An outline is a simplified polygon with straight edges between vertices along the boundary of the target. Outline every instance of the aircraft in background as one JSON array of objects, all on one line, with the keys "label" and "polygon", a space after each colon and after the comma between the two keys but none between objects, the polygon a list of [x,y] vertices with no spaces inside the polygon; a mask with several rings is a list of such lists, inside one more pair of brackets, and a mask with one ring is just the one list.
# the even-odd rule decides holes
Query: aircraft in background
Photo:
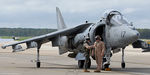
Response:
[{"label": "aircraft in background", "polygon": [[[59,48],[59,53],[62,54],[66,53],[67,52],[71,52],[68,56],[72,58],[76,58],[77,61],[78,59],[78,64],[79,68],[83,68],[84,62],[84,56],[82,55],[83,51],[83,43],[86,37],[90,37],[91,42],[94,43],[95,41],[95,37],[96,35],[100,35],[102,39],[102,41],[104,41],[106,45],[106,49],[105,54],[103,58],[103,67],[104,69],[109,68],[110,63],[110,59],[112,55],[112,51],[114,53],[120,52],[118,51],[122,50],[122,60],[121,64],[122,68],[125,68],[124,53],[124,51],[125,47],[132,43],[136,41],[140,35],[138,31],[134,28],[132,24],[128,22],[127,21],[121,13],[117,11],[111,11],[105,12],[104,16],[96,23],[89,23],[87,22],[84,24],[79,25],[75,27],[69,28],[66,26],[60,11],[59,8],[56,7],[57,19],[58,31],[57,31],[47,34],[35,37],[15,43],[2,46],[3,50],[4,49],[7,47],[12,46],[13,50],[13,52],[21,51],[23,50],[20,44],[25,43],[26,43],[27,49],[32,48],[37,48],[37,59],[36,64],[37,68],[40,68],[40,59],[39,50],[42,45],[42,44],[47,42],[52,41],[52,45],[53,47],[58,46]],[[91,66],[91,62],[89,62],[89,67]]]},{"label": "aircraft in background", "polygon": [[132,44],[133,48],[140,48],[144,51],[141,52],[150,52],[150,41],[144,41],[139,39],[133,43]]}]

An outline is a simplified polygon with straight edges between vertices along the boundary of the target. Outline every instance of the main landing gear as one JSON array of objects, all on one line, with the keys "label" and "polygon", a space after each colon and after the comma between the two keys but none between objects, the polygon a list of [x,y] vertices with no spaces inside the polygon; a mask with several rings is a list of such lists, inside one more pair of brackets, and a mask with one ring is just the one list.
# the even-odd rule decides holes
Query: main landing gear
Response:
[{"label": "main landing gear", "polygon": [[[78,60],[78,66],[80,69],[84,67],[84,64],[85,60]],[[88,68],[92,67],[91,66],[91,58],[88,63]]]}]

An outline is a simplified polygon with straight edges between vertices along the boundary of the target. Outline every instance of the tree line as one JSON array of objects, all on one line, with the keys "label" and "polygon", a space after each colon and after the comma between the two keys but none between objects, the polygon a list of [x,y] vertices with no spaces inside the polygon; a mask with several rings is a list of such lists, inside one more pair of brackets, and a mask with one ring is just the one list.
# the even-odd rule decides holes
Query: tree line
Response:
[{"label": "tree line", "polygon": [[[0,28],[0,36],[15,36],[24,37],[31,36],[29,37],[37,36],[49,33],[56,31],[56,29],[41,29],[27,28]],[[140,33],[140,39],[150,39],[150,29],[137,29]]]},{"label": "tree line", "polygon": [[150,39],[150,29],[136,29],[138,30],[140,34],[140,38],[143,39]]},{"label": "tree line", "polygon": [[40,29],[26,28],[0,28],[0,36],[15,36],[24,37],[31,36],[29,37],[37,36],[49,33],[56,31],[56,29]]}]

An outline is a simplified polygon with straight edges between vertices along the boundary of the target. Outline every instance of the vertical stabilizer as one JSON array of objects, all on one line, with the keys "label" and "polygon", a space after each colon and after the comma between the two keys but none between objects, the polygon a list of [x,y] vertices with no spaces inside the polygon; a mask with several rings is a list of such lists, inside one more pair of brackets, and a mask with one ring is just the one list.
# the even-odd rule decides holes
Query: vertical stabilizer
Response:
[{"label": "vertical stabilizer", "polygon": [[57,19],[57,24],[58,30],[65,29],[66,27],[66,26],[64,22],[63,18],[60,11],[58,7],[56,7],[56,11]]}]

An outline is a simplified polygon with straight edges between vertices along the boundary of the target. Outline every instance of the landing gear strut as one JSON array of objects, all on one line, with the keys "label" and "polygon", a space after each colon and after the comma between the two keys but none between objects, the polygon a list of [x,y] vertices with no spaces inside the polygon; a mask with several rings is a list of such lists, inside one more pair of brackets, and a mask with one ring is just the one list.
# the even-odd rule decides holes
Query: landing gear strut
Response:
[{"label": "landing gear strut", "polygon": [[37,59],[36,64],[37,68],[40,68],[40,62],[39,55],[40,57],[39,52],[39,48],[37,48]]},{"label": "landing gear strut", "polygon": [[105,57],[103,58],[103,62],[102,69],[105,70],[110,70],[109,66],[110,64],[111,51],[111,48],[108,48],[106,51]]},{"label": "landing gear strut", "polygon": [[125,64],[124,57],[124,49],[126,48],[122,48],[122,58],[121,67],[124,68],[125,68]]},{"label": "landing gear strut", "polygon": [[38,43],[37,50],[37,56],[36,67],[39,68],[40,68],[41,64],[40,60],[40,56],[39,52],[41,52],[39,50],[41,46],[41,43]]}]

